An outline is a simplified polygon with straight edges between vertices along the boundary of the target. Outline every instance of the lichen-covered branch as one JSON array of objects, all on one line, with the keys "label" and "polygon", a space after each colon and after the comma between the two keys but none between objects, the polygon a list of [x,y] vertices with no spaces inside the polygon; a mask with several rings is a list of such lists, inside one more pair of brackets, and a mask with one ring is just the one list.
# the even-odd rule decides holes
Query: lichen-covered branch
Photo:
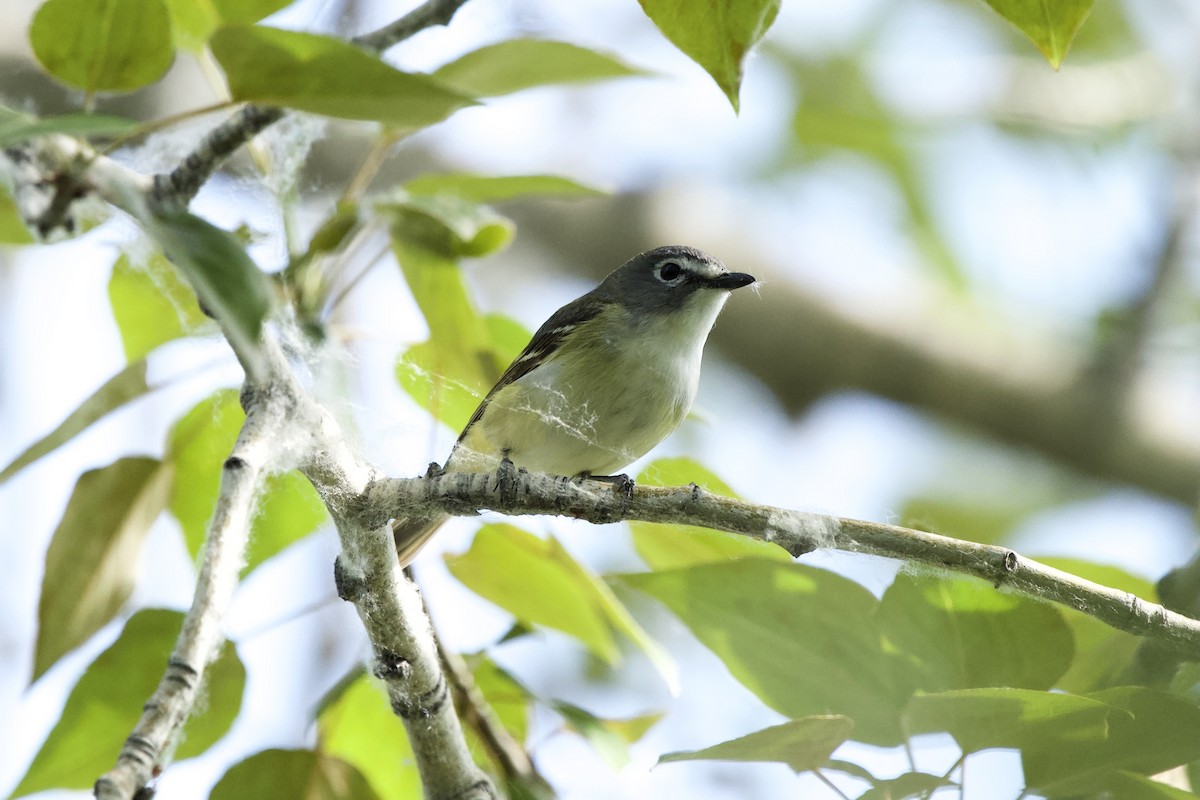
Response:
[{"label": "lichen-covered branch", "polygon": [[215,656],[224,640],[222,622],[235,589],[255,508],[255,497],[262,477],[274,467],[290,415],[290,398],[277,392],[257,392],[246,405],[247,417],[229,458],[224,463],[217,502],[204,547],[201,567],[192,603],[160,684],[144,707],[142,715],[119,755],[115,766],[95,783],[95,796],[101,800],[128,800],[144,787],[158,769],[192,711],[206,666]]},{"label": "lichen-covered branch", "polygon": [[1120,630],[1154,639],[1192,658],[1200,659],[1200,622],[1134,595],[1087,581],[1024,557],[1009,548],[966,541],[891,525],[773,507],[707,493],[696,486],[672,488],[636,486],[627,492],[606,482],[571,480],[506,468],[491,474],[448,473],[421,478],[380,480],[369,487],[362,506],[368,520],[433,513],[472,515],[484,509],[509,514],[544,514],[568,516],[596,523],[635,520],[693,525],[736,533],[778,544],[795,557],[821,547],[889,557],[974,576],[1022,594],[1074,608]]},{"label": "lichen-covered branch", "polygon": [[291,430],[302,432],[299,469],[308,477],[330,510],[343,548],[334,568],[339,596],[354,604],[374,649],[374,673],[386,683],[392,707],[405,725],[419,770],[425,797],[461,800],[488,800],[497,796],[492,783],[472,760],[449,693],[430,624],[416,586],[404,576],[396,558],[391,529],[386,520],[367,524],[360,505],[368,487],[377,480],[377,471],[346,444],[346,438],[332,415],[304,392],[284,364],[282,353],[274,341],[269,340],[265,345],[274,375],[282,375],[286,393],[296,401]]}]

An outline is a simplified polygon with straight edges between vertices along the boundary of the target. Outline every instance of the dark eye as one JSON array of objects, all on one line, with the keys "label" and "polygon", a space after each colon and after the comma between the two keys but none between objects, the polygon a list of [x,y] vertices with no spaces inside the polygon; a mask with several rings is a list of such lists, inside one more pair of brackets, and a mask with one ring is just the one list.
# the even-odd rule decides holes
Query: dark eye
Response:
[{"label": "dark eye", "polygon": [[679,278],[683,274],[683,269],[681,265],[673,261],[669,261],[659,267],[659,278],[665,282],[671,282]]}]

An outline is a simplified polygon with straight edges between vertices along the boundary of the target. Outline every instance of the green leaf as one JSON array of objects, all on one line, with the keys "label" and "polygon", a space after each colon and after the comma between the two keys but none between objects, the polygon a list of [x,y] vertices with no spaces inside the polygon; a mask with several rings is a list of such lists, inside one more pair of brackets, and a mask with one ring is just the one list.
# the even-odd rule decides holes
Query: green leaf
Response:
[{"label": "green leaf", "polygon": [[199,403],[175,423],[168,435],[165,459],[174,465],[176,476],[169,503],[170,511],[182,528],[188,552],[194,559],[198,556],[206,535],[207,524],[212,515],[219,490],[222,464],[229,455],[244,419],[236,390],[226,389],[215,393]]},{"label": "green leaf", "polygon": [[511,353],[499,353],[488,321],[480,315],[470,298],[457,259],[465,255],[480,255],[506,243],[511,235],[511,224],[479,206],[451,197],[426,198],[418,197],[380,206],[391,218],[392,245],[406,282],[429,327],[430,341],[414,346],[402,356],[397,366],[397,382],[418,402],[455,430],[460,430],[519,349]]},{"label": "green leaf", "polygon": [[1100,741],[1068,739],[1053,746],[1021,751],[1027,786],[1052,788],[1053,783],[1067,779],[1075,781],[1094,773],[1120,769],[1151,775],[1200,758],[1200,709],[1185,698],[1141,687],[1118,687],[1088,694],[1088,698],[1127,712],[1111,714]]},{"label": "green leaf", "polygon": [[[337,697],[324,704],[317,718],[318,753],[325,757],[335,757],[357,769],[381,800],[403,800],[420,796],[421,782],[402,721],[392,711],[386,691],[376,680],[358,670],[358,676],[339,689]],[[263,797],[282,796],[269,791]]]},{"label": "green leaf", "polygon": [[39,627],[32,678],[36,680],[63,655],[76,647],[110,621],[128,600],[136,582],[141,546],[153,523],[166,505],[172,477],[171,467],[151,458],[123,458],[104,468],[87,471],[79,479],[49,546],[38,611]]},{"label": "green leaf", "polygon": [[944,787],[953,787],[958,785],[944,777],[918,772],[909,772],[887,780],[872,780],[872,788],[860,796],[856,800],[905,800],[909,798],[929,798],[935,790]]},{"label": "green leaf", "polygon": [[222,24],[243,25],[254,23],[289,5],[292,0],[166,0],[171,16],[173,37],[176,46],[197,53],[204,50],[211,36]]},{"label": "green leaf", "polygon": [[273,749],[259,752],[231,767],[213,788],[210,796],[210,800],[260,800],[267,797],[298,798],[305,800],[375,800],[379,797],[359,770],[343,760],[312,751]]},{"label": "green leaf", "polygon": [[266,278],[249,257],[235,236],[186,211],[157,213],[149,222],[148,230],[159,243],[167,257],[183,271],[204,306],[218,319],[243,365],[251,373],[261,368],[260,339],[261,327],[271,304]]},{"label": "green leaf", "polygon": [[613,56],[565,42],[531,39],[512,39],[477,49],[437,69],[432,76],[442,83],[474,97],[499,96],[538,86],[587,82],[646,74]]},{"label": "green leaf", "polygon": [[7,186],[0,182],[0,245],[21,245],[33,243],[34,238],[27,227]]},{"label": "green leaf", "polygon": [[889,747],[905,740],[899,716],[913,689],[915,678],[904,660],[884,650],[876,622],[878,601],[861,585],[824,570],[752,557],[718,564],[706,564],[671,571],[619,576],[619,580],[660,600],[689,627],[696,637],[722,660],[735,678],[771,707],[791,717],[831,714],[845,715],[855,722],[855,740]]},{"label": "green leaf", "polygon": [[230,25],[247,25],[258,21],[290,5],[294,0],[211,0],[222,21]]},{"label": "green leaf", "polygon": [[994,10],[1024,33],[1040,50],[1054,69],[1060,67],[1076,35],[1091,11],[1094,0],[985,0]]},{"label": "green leaf", "polygon": [[579,706],[563,702],[554,702],[551,707],[564,717],[571,729],[583,736],[609,767],[618,772],[630,763],[628,747],[639,739],[664,715],[656,713],[620,720],[612,720],[599,718]]},{"label": "green leaf", "polygon": [[998,498],[993,503],[956,494],[952,496],[919,495],[911,497],[906,501],[899,514],[899,524],[903,526],[982,543],[995,543],[1001,541],[1035,510],[1018,506],[1013,503],[1011,498]]},{"label": "green leaf", "polygon": [[659,759],[659,763],[694,760],[710,760],[744,762],[778,762],[786,764],[798,773],[821,768],[837,748],[851,736],[855,724],[845,716],[810,716],[797,719],[699,750],[665,754]]},{"label": "green leaf", "polygon": [[166,73],[174,58],[168,12],[163,0],[46,0],[36,12],[30,30],[30,43],[39,62],[53,76],[68,84],[89,91],[131,91],[156,82]]},{"label": "green leaf", "polygon": [[401,128],[421,128],[440,122],[458,109],[474,104],[474,100],[450,89],[426,75],[409,74],[396,70],[366,51],[335,38],[257,26],[235,26],[219,29],[210,40],[213,53],[225,71],[233,99],[292,108],[328,116],[378,121]]},{"label": "green leaf", "polygon": [[[245,418],[235,389],[218,391],[199,403],[175,424],[168,436],[166,459],[174,465],[176,477],[171,493],[169,508],[183,529],[186,547],[193,557],[197,557],[204,542],[219,491],[222,466],[232,449]],[[289,545],[315,530],[326,518],[325,508],[309,482],[295,471],[267,476],[259,496],[259,512],[253,521],[244,571],[248,572]]]},{"label": "green leaf", "polygon": [[108,115],[77,113],[38,118],[14,112],[0,117],[0,149],[37,137],[55,133],[79,137],[110,137],[124,135],[136,129],[138,122],[126,118]]},{"label": "green leaf", "polygon": [[583,643],[591,653],[609,664],[620,663],[620,652],[599,595],[603,584],[584,570],[553,538],[544,540],[511,525],[493,524],[480,527],[469,550],[458,556],[445,556],[451,574],[472,591],[508,611],[520,621],[561,631]]},{"label": "green leaf", "polygon": [[451,195],[413,195],[377,205],[378,209],[384,212],[390,219],[393,242],[419,247],[446,258],[481,257],[495,253],[505,248],[512,240],[514,229],[512,222],[486,206]]},{"label": "green leaf", "polygon": [[[991,688],[959,690],[913,696],[904,713],[910,734],[948,732],[966,755],[991,748],[1014,748],[1022,750],[1023,759],[1034,753],[1051,753],[1075,744],[1087,748],[1099,746],[1103,742],[1107,728],[1116,718],[1129,718],[1127,713],[1101,700],[1081,696],[1021,689]],[[1029,766],[1026,761],[1026,776],[1029,781]]]},{"label": "green leaf", "polygon": [[220,17],[211,0],[164,0],[170,13],[172,40],[176,47],[200,54],[205,48],[208,40],[220,24]]},{"label": "green leaf", "polygon": [[919,688],[927,691],[1004,686],[1035,689],[1050,689],[1072,663],[1074,644],[1071,630],[1058,608],[1015,595],[1003,594],[990,585],[975,580],[932,576],[917,576],[901,573],[883,595],[879,612],[879,625],[884,638],[912,664],[920,678]]},{"label": "green leaf", "polygon": [[[768,558],[790,563],[793,558],[781,547],[748,537],[693,526],[639,522],[630,522],[635,549],[644,562],[653,569],[664,570],[748,557]],[[707,491],[731,497],[738,496],[719,478],[698,462],[685,458],[666,458],[650,463],[637,478],[637,483],[652,486],[679,486],[694,483]]]},{"label": "green leaf", "polygon": [[591,653],[609,664],[618,664],[622,657],[613,633],[617,622],[613,611],[621,606],[606,585],[573,559],[554,538],[544,540],[511,525],[493,524],[480,527],[469,550],[462,555],[445,557],[452,574],[471,590],[513,614],[520,621],[562,631],[583,643]]},{"label": "green leaf", "polygon": [[551,175],[487,176],[467,173],[428,173],[409,180],[403,187],[410,195],[449,195],[476,203],[497,202],[531,196],[566,198],[582,198],[602,196],[606,193],[564,177]]},{"label": "green leaf", "polygon": [[729,0],[715,4],[709,0],[639,0],[644,12],[673,44],[708,72],[727,97],[736,111],[739,107],[739,94],[745,60],[751,49],[763,38],[778,13],[781,0]]},{"label": "green leaf", "polygon": [[[90,789],[98,776],[112,767],[124,741],[142,714],[142,706],[158,685],[183,622],[183,613],[154,609],[140,611],[128,620],[118,640],[95,659],[72,690],[61,716],[13,794],[19,796],[49,789]],[[186,758],[204,751],[225,734],[238,714],[245,680],[244,670],[231,643],[224,643],[218,659],[206,669],[205,690],[206,702],[185,728],[178,756]]]},{"label": "green leaf", "polygon": [[471,666],[473,679],[488,705],[506,729],[517,742],[524,742],[528,732],[530,707],[532,698],[528,690],[491,659],[483,653],[463,658]]},{"label": "green leaf", "polygon": [[1186,791],[1129,771],[1109,770],[1060,787],[1056,787],[1047,793],[1046,797],[1090,797],[1119,798],[1119,800],[1195,800],[1197,794]]},{"label": "green leaf", "polygon": [[175,267],[160,253],[155,252],[142,266],[134,266],[127,255],[122,255],[114,265],[108,288],[113,315],[121,335],[127,361],[137,361],[161,344],[184,336],[207,321],[197,302],[195,294],[179,275]]},{"label": "green leaf", "polygon": [[146,382],[146,362],[142,360],[130,364],[102,385],[52,431],[32,444],[0,473],[0,485],[22,469],[66,443],[94,423],[108,414],[151,391]]},{"label": "green leaf", "polygon": [[[429,327],[431,339],[408,350],[397,363],[397,382],[420,404],[456,431],[463,427],[483,397],[530,337],[517,335],[515,324],[500,317],[484,318],[470,299],[457,258],[468,249],[464,241],[480,238],[467,215],[453,220],[431,213],[417,205],[405,203],[386,206],[393,215],[392,236],[393,248],[407,284]],[[522,339],[516,347],[508,347],[515,339]],[[443,207],[454,198],[441,198]]]}]

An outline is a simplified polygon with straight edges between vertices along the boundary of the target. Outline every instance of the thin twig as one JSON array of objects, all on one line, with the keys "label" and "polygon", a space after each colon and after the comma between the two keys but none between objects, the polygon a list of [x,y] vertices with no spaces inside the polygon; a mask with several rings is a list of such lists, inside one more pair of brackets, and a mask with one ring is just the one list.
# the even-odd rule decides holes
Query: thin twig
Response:
[{"label": "thin twig", "polygon": [[476,735],[507,786],[520,785],[535,785],[550,792],[549,783],[539,774],[530,756],[521,743],[508,732],[478,687],[464,659],[458,654],[446,649],[435,632],[435,638],[460,718]]},{"label": "thin twig", "polygon": [[931,533],[868,521],[789,510],[711,494],[696,487],[635,487],[627,493],[608,483],[534,474],[509,467],[493,474],[449,473],[418,478],[384,480],[370,486],[362,507],[380,519],[441,513],[473,515],[484,509],[509,514],[546,514],[568,516],[596,523],[635,520],[693,525],[736,533],[778,544],[795,557],[822,548],[890,557],[974,576],[1024,595],[1068,606],[1126,632],[1155,639],[1184,654],[1200,660],[1200,622],[1122,591],[1090,582],[1022,556],[1008,548],[955,539]]},{"label": "thin twig", "polygon": [[[246,106],[208,133],[194,150],[172,171],[155,176],[155,200],[164,204],[174,203],[186,207],[216,170],[238,149],[259,133],[285,116],[285,109],[251,104]],[[466,0],[428,0],[421,5],[388,25],[354,39],[354,43],[376,52],[381,52],[429,27],[447,24]]]},{"label": "thin twig", "polygon": [[814,769],[813,772],[816,777],[842,800],[850,800],[850,798],[843,792],[819,769]]},{"label": "thin twig", "polygon": [[354,43],[376,52],[382,52],[409,38],[422,30],[435,26],[448,24],[458,10],[468,0],[430,0],[399,19],[375,31],[353,38]]}]

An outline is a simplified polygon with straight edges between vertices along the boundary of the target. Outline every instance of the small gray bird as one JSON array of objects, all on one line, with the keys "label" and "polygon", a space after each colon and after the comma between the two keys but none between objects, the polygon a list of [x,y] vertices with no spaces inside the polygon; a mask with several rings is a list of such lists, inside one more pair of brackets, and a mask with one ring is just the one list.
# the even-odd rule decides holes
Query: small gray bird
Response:
[{"label": "small gray bird", "polygon": [[[750,274],[730,272],[720,261],[694,248],[668,245],[638,255],[608,275],[595,289],[562,307],[545,322],[479,405],[460,435],[445,467],[446,472],[494,472],[505,457],[531,472],[576,477],[611,475],[639,458],[672,433],[688,413],[697,390],[704,344],[731,291],[756,281]],[[400,564],[405,567],[447,518],[398,518],[392,524]]]}]

